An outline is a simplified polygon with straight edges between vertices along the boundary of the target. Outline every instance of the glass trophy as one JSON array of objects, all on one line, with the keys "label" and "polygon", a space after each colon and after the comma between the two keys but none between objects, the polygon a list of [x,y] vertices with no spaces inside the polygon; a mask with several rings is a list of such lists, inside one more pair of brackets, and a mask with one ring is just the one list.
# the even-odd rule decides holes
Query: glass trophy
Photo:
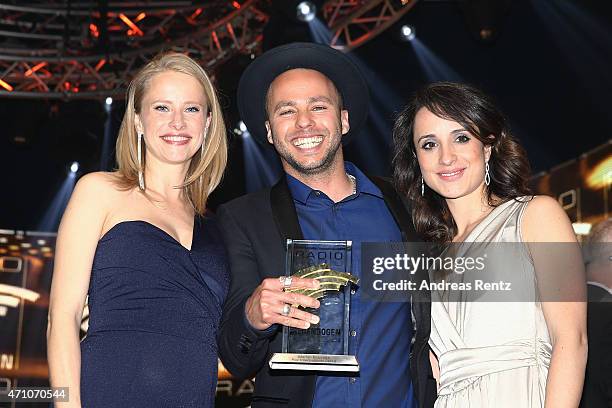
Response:
[{"label": "glass trophy", "polygon": [[272,369],[291,370],[304,370],[350,372],[359,372],[359,365],[355,356],[349,355],[348,343],[350,328],[349,322],[351,294],[359,280],[351,273],[351,257],[352,241],[288,240],[286,246],[286,261],[285,276],[292,276],[317,279],[320,283],[320,289],[288,289],[287,291],[309,296],[320,300],[320,308],[315,309],[292,305],[320,317],[320,324],[313,324],[307,329],[300,329],[284,326],[282,332],[282,352],[273,354],[269,364]]}]

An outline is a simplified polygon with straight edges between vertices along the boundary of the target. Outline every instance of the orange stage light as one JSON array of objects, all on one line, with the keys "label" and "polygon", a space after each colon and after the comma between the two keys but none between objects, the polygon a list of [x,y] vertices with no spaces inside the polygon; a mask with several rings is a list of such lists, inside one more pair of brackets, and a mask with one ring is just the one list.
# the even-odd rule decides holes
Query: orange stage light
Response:
[{"label": "orange stage light", "polygon": [[41,62],[25,72],[25,76],[27,77],[31,75],[35,72],[47,65],[47,62]]},{"label": "orange stage light", "polygon": [[237,9],[240,9],[241,7],[240,3],[236,2],[238,1],[233,1],[232,5]]},{"label": "orange stage light", "polygon": [[217,35],[215,31],[212,31],[211,35],[212,37],[212,39],[216,46],[218,50],[221,50],[221,47],[220,42]]},{"label": "orange stage light", "polygon": [[142,12],[133,20],[136,22],[140,21],[146,17],[146,14],[143,12]]},{"label": "orange stage light", "polygon": [[100,70],[102,66],[104,66],[106,62],[106,60],[105,59],[101,59],[97,64],[95,67],[95,70],[96,72]]},{"label": "orange stage light", "polygon": [[612,184],[612,157],[608,157],[607,159],[603,160],[594,167],[587,177],[587,186],[593,189],[598,189],[606,187]]},{"label": "orange stage light", "polygon": [[199,8],[195,10],[193,14],[188,18],[193,19],[194,19],[202,13],[202,9],[200,8]]},{"label": "orange stage light", "polygon": [[7,90],[8,91],[13,91],[14,88],[9,84],[1,79],[0,80],[0,86]]},{"label": "orange stage light", "polygon": [[131,21],[125,14],[121,13],[120,12],[119,16],[122,21],[129,27],[132,29],[128,31],[128,35],[134,35],[143,36],[144,34],[138,27],[138,26]]},{"label": "orange stage light", "polygon": [[100,37],[99,36],[99,32],[98,29],[96,25],[92,23],[90,23],[89,28],[92,35],[93,36],[96,38]]}]

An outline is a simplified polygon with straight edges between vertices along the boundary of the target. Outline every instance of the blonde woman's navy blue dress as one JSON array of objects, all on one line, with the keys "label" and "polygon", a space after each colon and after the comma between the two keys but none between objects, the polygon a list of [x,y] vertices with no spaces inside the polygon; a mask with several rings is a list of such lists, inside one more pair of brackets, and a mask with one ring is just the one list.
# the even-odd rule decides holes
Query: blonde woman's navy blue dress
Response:
[{"label": "blonde woman's navy blue dress", "polygon": [[81,344],[81,390],[82,406],[87,408],[136,407],[212,407],[214,403],[217,375],[217,348],[216,339],[222,307],[229,285],[229,277],[226,254],[214,219],[196,217],[194,224],[192,249],[185,248],[165,231],[146,221],[125,221],[114,226],[99,241],[93,263],[89,291],[90,320],[88,334]]}]

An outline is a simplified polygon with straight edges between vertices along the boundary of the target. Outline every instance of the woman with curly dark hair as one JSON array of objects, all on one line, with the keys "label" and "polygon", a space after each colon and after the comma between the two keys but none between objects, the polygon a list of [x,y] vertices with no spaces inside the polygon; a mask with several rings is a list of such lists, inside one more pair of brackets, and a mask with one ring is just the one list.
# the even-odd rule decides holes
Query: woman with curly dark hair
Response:
[{"label": "woman with curly dark hair", "polygon": [[[437,407],[576,407],[580,399],[586,356],[585,303],[564,296],[566,290],[581,299],[585,289],[579,248],[568,217],[555,200],[545,196],[532,196],[528,187],[529,165],[525,152],[510,132],[507,120],[486,95],[476,88],[462,84],[442,82],[431,84],[418,91],[410,103],[398,116],[394,129],[394,177],[398,190],[411,201],[415,227],[426,241],[433,242],[449,251],[459,247],[466,253],[476,249],[477,243],[517,243],[522,249],[512,254],[512,267],[524,273],[534,295],[530,301],[512,302],[466,301],[469,297],[459,297],[460,301],[451,301],[440,294],[432,293],[431,362],[438,381]],[[535,242],[566,242],[561,258],[550,263]],[[553,264],[574,271],[571,282],[555,280]],[[504,266],[493,263],[482,272],[494,276]],[[554,302],[542,293],[555,293],[559,295]],[[439,272],[433,272],[432,280],[440,279]]]}]

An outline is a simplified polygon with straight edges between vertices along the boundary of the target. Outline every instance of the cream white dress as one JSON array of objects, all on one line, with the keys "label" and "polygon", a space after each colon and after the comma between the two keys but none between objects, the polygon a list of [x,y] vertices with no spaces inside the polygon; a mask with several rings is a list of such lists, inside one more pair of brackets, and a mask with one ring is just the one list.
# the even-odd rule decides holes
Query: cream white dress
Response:
[{"label": "cream white dress", "polygon": [[[522,291],[521,301],[489,301],[497,294],[479,294],[478,300],[470,299],[471,293],[456,301],[445,300],[444,292],[432,291],[432,321],[429,345],[439,359],[440,379],[436,408],[464,407],[527,408],[544,406],[546,383],[552,348],[541,306],[538,300],[534,267],[526,245],[522,244],[511,244],[504,247],[513,253],[504,258],[512,262],[487,263],[486,276],[498,274],[500,278],[507,276],[509,263],[522,286],[512,288]],[[461,246],[464,255],[485,250],[487,245],[508,242],[521,243],[521,219],[529,199],[509,200],[495,208],[470,234]]]}]

